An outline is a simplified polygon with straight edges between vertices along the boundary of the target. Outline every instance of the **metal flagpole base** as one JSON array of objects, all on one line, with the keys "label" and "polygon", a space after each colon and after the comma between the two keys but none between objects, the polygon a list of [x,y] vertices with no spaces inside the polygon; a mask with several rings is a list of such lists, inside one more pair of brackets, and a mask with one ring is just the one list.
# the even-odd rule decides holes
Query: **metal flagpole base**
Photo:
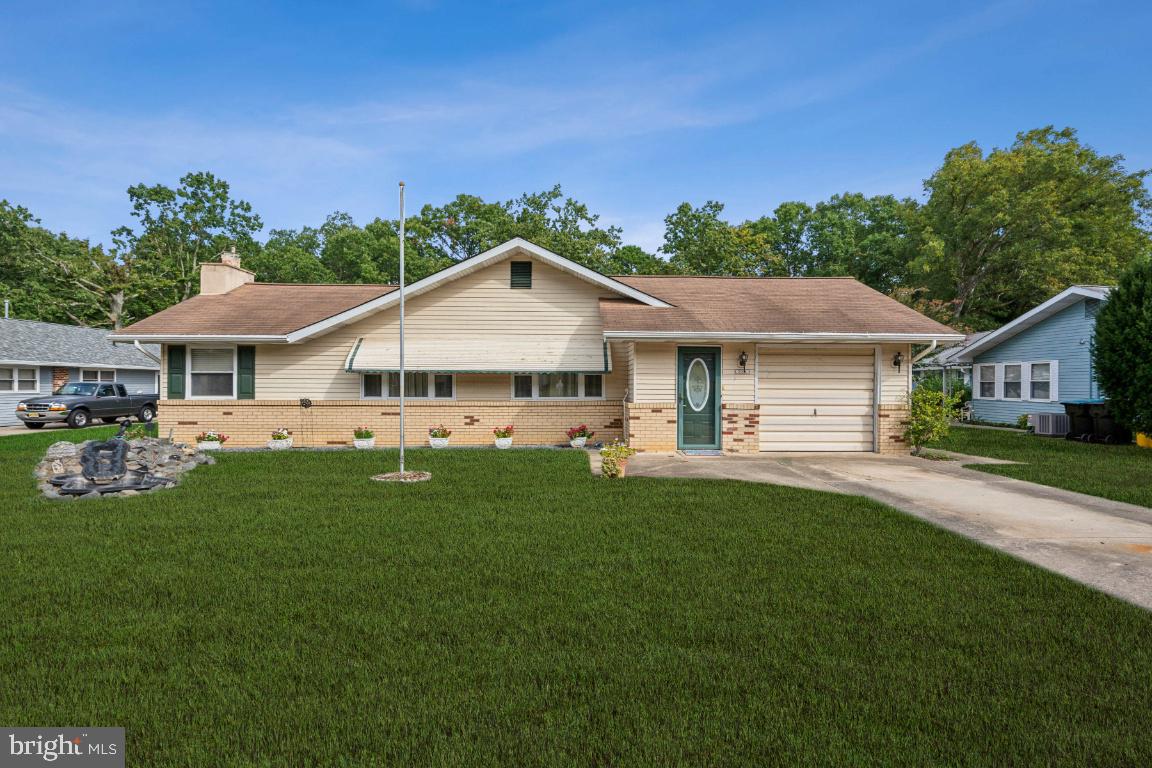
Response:
[{"label": "metal flagpole base", "polygon": [[404,472],[391,472],[373,476],[371,479],[375,481],[386,482],[402,482],[407,483],[427,481],[431,479],[431,473],[426,471],[408,471]]}]

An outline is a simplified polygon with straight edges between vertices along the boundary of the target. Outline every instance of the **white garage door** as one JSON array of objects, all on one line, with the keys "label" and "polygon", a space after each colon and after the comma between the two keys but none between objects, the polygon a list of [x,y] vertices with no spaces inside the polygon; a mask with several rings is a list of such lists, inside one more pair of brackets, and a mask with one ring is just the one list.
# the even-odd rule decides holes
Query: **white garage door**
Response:
[{"label": "white garage door", "polygon": [[790,347],[762,348],[759,352],[760,451],[872,451],[875,359],[873,347]]}]

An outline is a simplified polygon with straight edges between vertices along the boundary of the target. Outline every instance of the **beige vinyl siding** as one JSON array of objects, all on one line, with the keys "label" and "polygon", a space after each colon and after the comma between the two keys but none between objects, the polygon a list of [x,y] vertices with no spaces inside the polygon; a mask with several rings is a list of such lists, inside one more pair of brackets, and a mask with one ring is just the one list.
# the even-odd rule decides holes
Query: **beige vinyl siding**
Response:
[{"label": "beige vinyl siding", "polygon": [[[411,299],[407,304],[406,323],[407,360],[412,370],[549,371],[595,371],[604,369],[604,341],[598,299],[613,295],[577,277],[541,262],[534,262],[531,289],[511,289],[509,261],[503,261],[465,275]],[[398,366],[398,311],[394,308],[379,313],[368,326],[359,322],[364,342],[356,358],[356,368],[390,369]]]},{"label": "beige vinyl siding", "polygon": [[615,363],[617,353],[621,354],[624,363],[622,371],[625,377],[626,401],[635,402],[635,389],[636,385],[635,378],[635,342],[616,342],[611,345],[613,350],[614,370],[621,370]]},{"label": "beige vinyl siding", "polygon": [[[755,359],[756,349],[754,343],[727,343],[722,346],[722,362],[721,381],[722,403],[751,403],[755,401],[756,395]],[[741,371],[739,365],[739,354],[744,351],[748,357],[745,371]]]},{"label": "beige vinyl siding", "polygon": [[[885,405],[897,405],[906,403],[910,385],[912,367],[911,363],[912,355],[910,345],[883,345],[881,349],[880,369],[881,373],[881,403]],[[903,356],[903,364],[899,370],[891,364],[897,352],[901,352]]]},{"label": "beige vinyl siding", "polygon": [[635,347],[635,402],[658,402],[669,403],[676,401],[676,355],[677,345],[673,343],[661,343],[636,342]]},{"label": "beige vinyl siding", "polygon": [[765,451],[871,451],[874,447],[874,397],[875,347],[871,345],[811,347],[781,345],[776,347],[761,347],[759,353],[760,421],[760,450]]},{"label": "beige vinyl siding", "polygon": [[[571,346],[585,356],[593,343],[599,351],[595,368],[603,368],[603,343],[598,301],[604,290],[541,262],[534,262],[532,289],[510,289],[508,261],[498,262],[411,299],[406,306],[405,338],[436,347],[448,360],[454,356],[474,360],[476,350],[495,350],[494,356],[505,356],[510,347],[516,354],[531,360],[532,350],[548,350],[547,359],[554,361],[560,338],[576,340]],[[398,336],[398,309],[393,307],[300,344],[259,346],[256,357],[256,393],[258,399],[358,399],[360,395],[360,374],[344,372],[347,357],[358,338],[388,338]],[[510,399],[511,385],[509,374],[459,374],[456,389],[457,399],[479,400]],[[627,385],[624,350],[612,349],[614,373],[605,378],[605,398],[621,398]]]}]

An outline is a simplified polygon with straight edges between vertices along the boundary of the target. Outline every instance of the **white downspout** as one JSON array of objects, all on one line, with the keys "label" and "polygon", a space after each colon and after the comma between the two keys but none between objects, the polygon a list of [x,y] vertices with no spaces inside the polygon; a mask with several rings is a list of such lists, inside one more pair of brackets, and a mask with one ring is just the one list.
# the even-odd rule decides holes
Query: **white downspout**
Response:
[{"label": "white downspout", "polygon": [[937,348],[938,344],[938,340],[932,340],[929,347],[919,353],[915,356],[913,358],[910,365],[912,365],[934,352]]},{"label": "white downspout", "polygon": [[157,356],[148,351],[142,346],[138,340],[134,340],[133,345],[137,350],[148,357],[152,359],[157,363],[161,363],[161,359]]}]

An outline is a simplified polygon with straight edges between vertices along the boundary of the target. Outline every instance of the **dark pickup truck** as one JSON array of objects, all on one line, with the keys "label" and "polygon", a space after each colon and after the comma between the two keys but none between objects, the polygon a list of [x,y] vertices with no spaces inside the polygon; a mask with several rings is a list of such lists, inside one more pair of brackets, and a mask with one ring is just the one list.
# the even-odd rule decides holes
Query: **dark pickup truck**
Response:
[{"label": "dark pickup truck", "polygon": [[16,414],[29,429],[39,429],[49,422],[66,421],[70,428],[88,427],[97,418],[109,423],[133,416],[142,422],[150,422],[155,418],[158,399],[156,394],[128,394],[124,385],[107,383],[70,382],[60,387],[50,397],[40,396],[19,402],[16,407]]}]

